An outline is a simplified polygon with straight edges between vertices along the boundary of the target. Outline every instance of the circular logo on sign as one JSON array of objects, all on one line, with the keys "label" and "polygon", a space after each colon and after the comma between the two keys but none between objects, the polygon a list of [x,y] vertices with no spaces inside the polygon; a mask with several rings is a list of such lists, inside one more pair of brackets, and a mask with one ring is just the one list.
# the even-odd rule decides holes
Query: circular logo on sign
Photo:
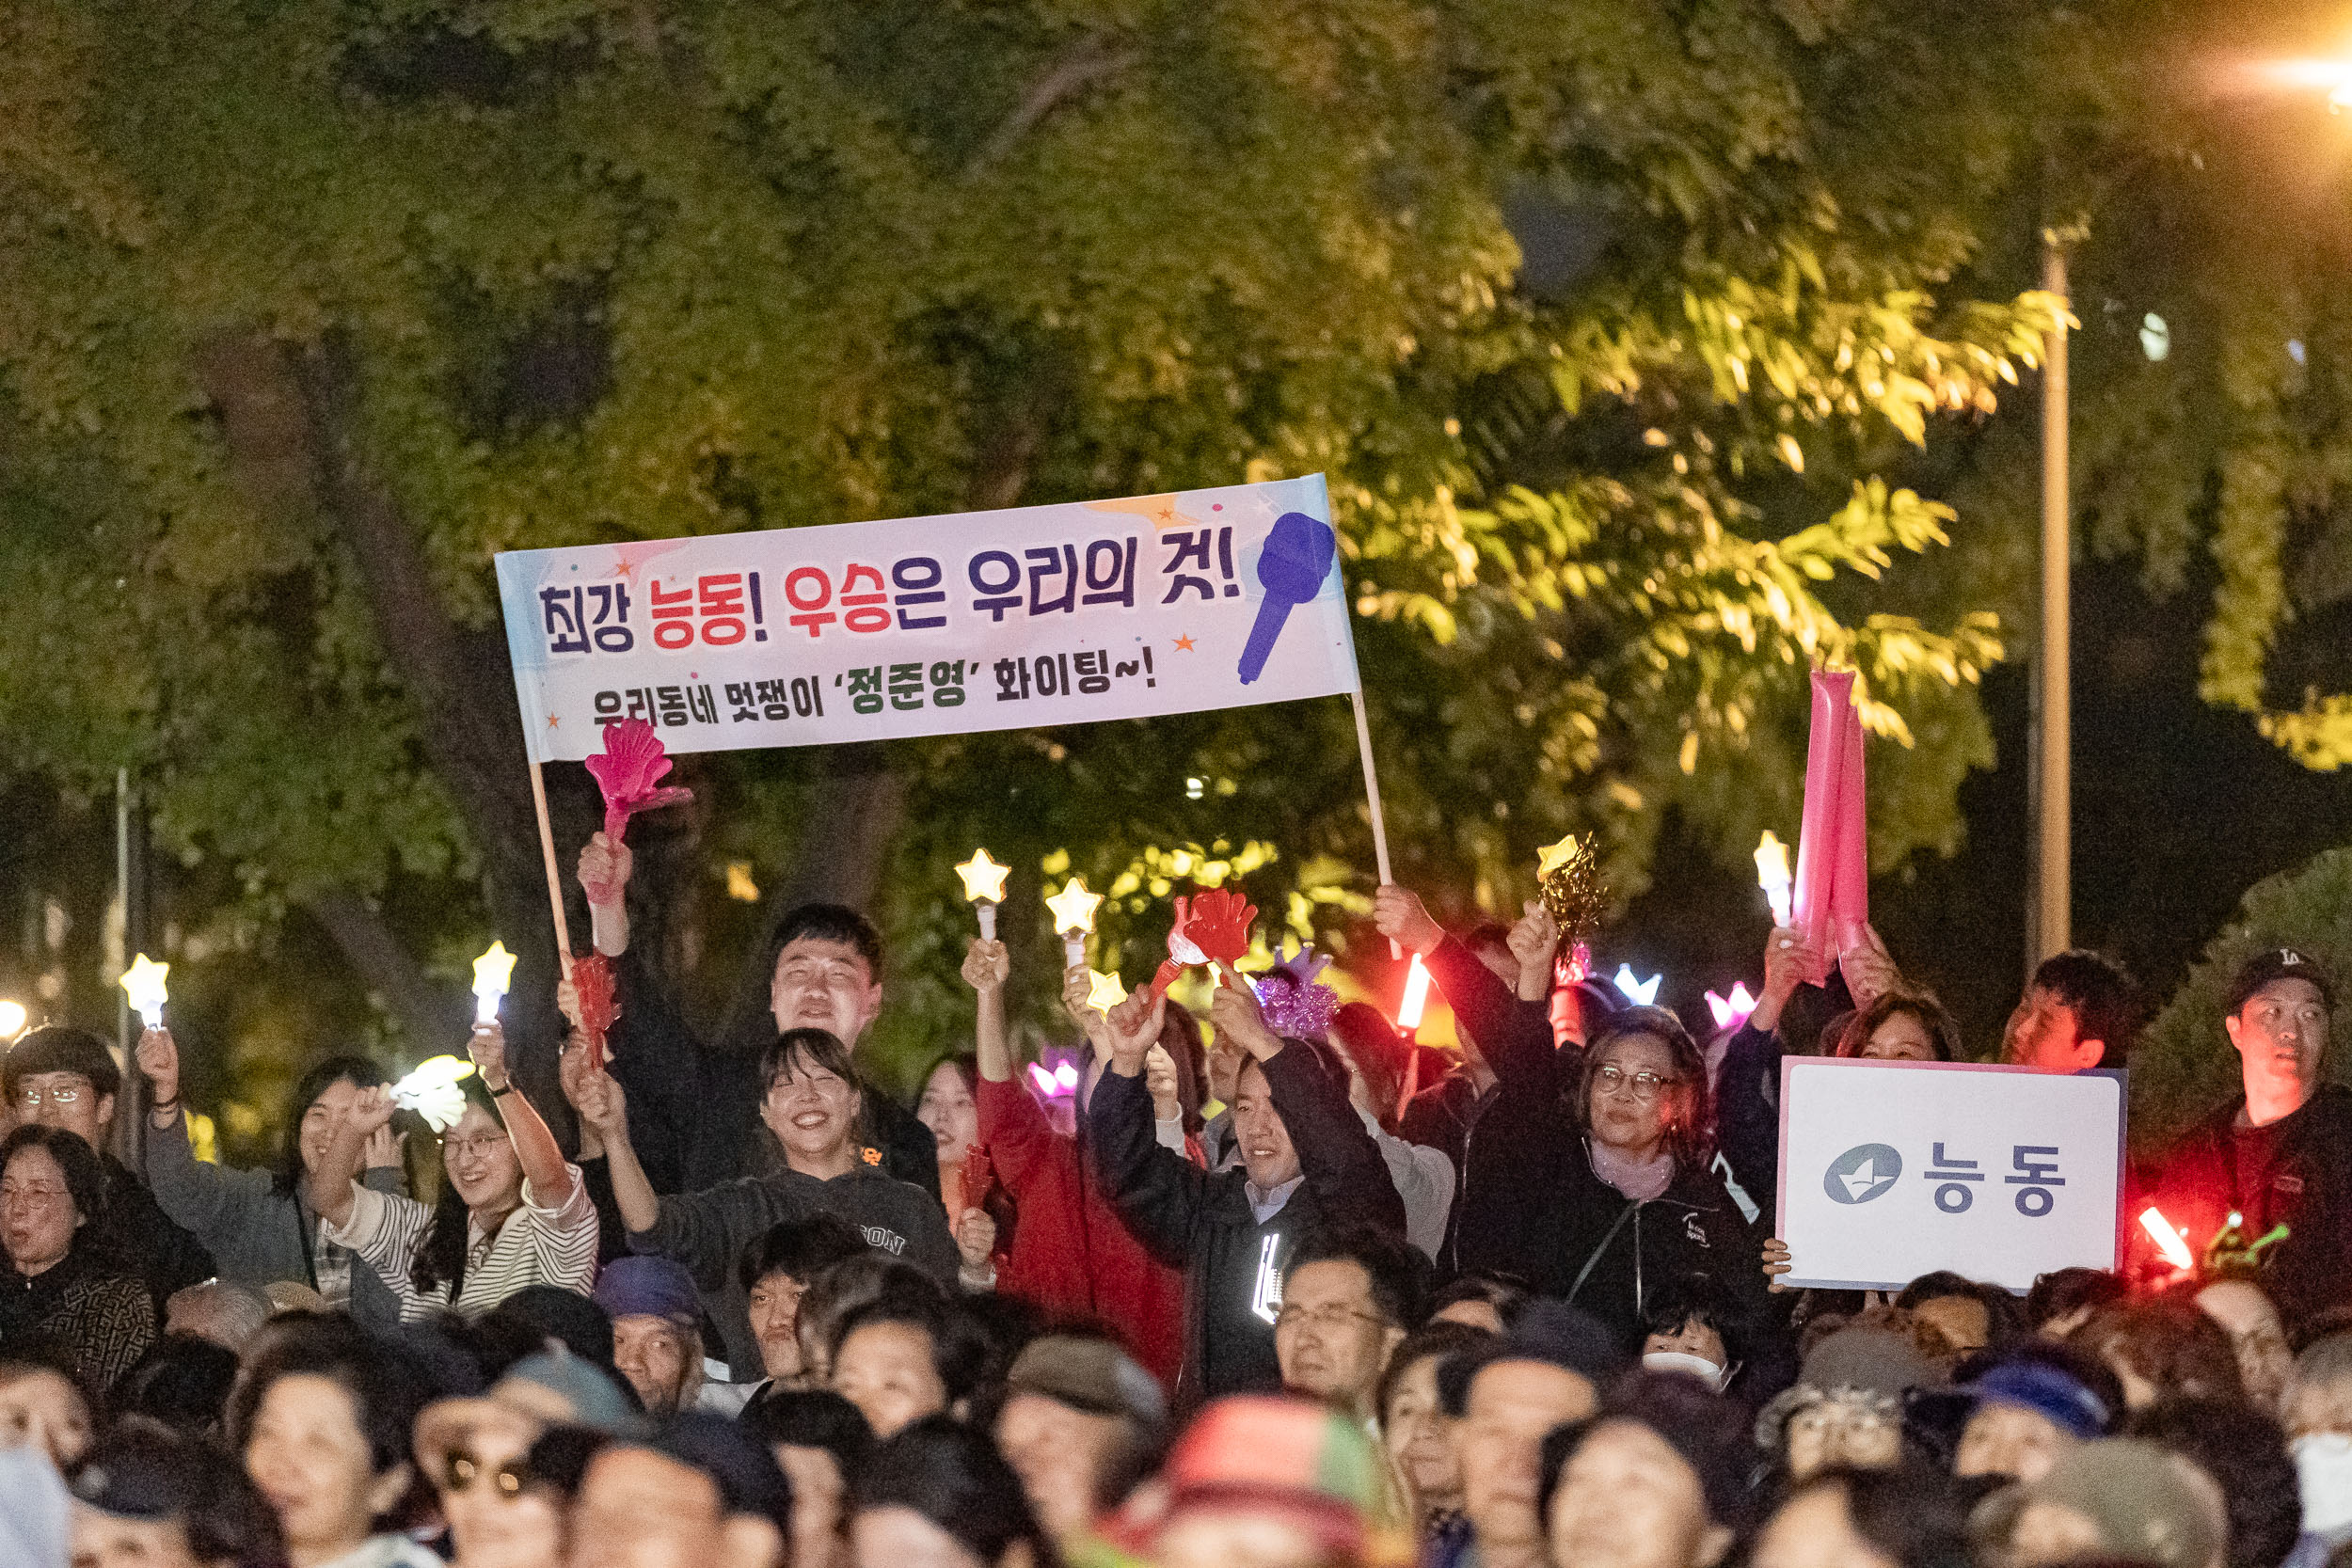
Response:
[{"label": "circular logo on sign", "polygon": [[1875,1198],[1889,1191],[1903,1168],[1900,1155],[1889,1145],[1872,1143],[1852,1148],[1832,1163],[1823,1181],[1828,1196],[1839,1204],[1859,1204]]}]

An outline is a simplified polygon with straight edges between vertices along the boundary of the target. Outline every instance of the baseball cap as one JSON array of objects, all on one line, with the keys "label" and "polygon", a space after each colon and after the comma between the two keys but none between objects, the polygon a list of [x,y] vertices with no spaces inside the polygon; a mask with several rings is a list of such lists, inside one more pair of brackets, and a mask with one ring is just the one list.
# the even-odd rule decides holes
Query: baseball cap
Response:
[{"label": "baseball cap", "polygon": [[2224,1015],[2236,1016],[2248,1000],[2271,982],[2285,979],[2305,979],[2318,988],[2324,1006],[2334,1008],[2334,986],[2327,969],[2308,952],[2292,946],[2279,946],[2261,949],[2240,964],[2232,980]]},{"label": "baseball cap", "polygon": [[1166,1401],[1155,1379],[1115,1344],[1105,1339],[1075,1335],[1047,1335],[1031,1341],[1015,1360],[1007,1378],[1007,1393],[1026,1393],[1047,1398],[1089,1415],[1123,1418],[1153,1427],[1166,1420]]},{"label": "baseball cap", "polygon": [[531,1434],[550,1425],[568,1425],[594,1430],[610,1436],[632,1436],[645,1422],[612,1377],[592,1362],[560,1350],[532,1354],[515,1363],[485,1396],[444,1399],[428,1405],[417,1418],[413,1443],[414,1453],[427,1475],[439,1475],[443,1458],[475,1428],[493,1425]]},{"label": "baseball cap", "polygon": [[2217,1486],[2192,1465],[2150,1443],[2127,1439],[2104,1439],[2086,1444],[2066,1456],[2041,1481],[2024,1489],[2024,1504],[2049,1503],[2077,1513],[2093,1525],[2099,1537],[2096,1557],[2106,1560],[2146,1564],[2153,1568],[2203,1568],[2219,1558],[2226,1536],[2226,1522]]},{"label": "baseball cap", "polygon": [[684,1265],[673,1259],[649,1256],[627,1256],[606,1264],[597,1275],[590,1297],[612,1320],[636,1315],[696,1321],[700,1310],[695,1285]]},{"label": "baseball cap", "polygon": [[2036,1362],[2012,1362],[1993,1367],[1965,1390],[1977,1405],[2006,1404],[2040,1415],[2069,1434],[2085,1441],[2100,1436],[2113,1417],[2104,1402],[2086,1386],[2057,1367]]}]

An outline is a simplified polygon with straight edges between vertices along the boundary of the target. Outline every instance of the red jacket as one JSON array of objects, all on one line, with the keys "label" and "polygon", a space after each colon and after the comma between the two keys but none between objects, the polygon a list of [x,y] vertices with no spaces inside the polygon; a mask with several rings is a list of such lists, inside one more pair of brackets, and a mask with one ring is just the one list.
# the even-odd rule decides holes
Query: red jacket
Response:
[{"label": "red jacket", "polygon": [[1123,1337],[1133,1354],[1168,1389],[1175,1386],[1184,1353],[1184,1274],[1157,1262],[1128,1232],[1102,1191],[1075,1139],[1056,1132],[1034,1099],[1019,1083],[980,1080],[977,1088],[979,1130],[998,1179],[1016,1202],[1018,1216],[1011,1252],[1001,1269],[997,1289],[1036,1303],[1050,1314],[1097,1321]]}]

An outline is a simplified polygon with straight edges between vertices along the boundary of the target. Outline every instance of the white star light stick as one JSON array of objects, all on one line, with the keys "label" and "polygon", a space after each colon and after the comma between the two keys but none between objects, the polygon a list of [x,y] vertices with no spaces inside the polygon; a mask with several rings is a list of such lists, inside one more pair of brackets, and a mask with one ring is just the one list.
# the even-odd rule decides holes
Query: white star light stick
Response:
[{"label": "white star light stick", "polygon": [[477,1002],[476,1024],[492,1024],[499,1022],[499,1006],[510,988],[512,973],[517,960],[516,956],[503,949],[502,941],[494,941],[492,946],[474,960],[472,990]]},{"label": "white star light stick", "polygon": [[1104,899],[1087,889],[1082,878],[1072,876],[1061,893],[1044,900],[1056,918],[1056,932],[1064,936],[1067,966],[1084,962],[1086,956],[1086,938],[1093,929],[1096,910]]},{"label": "white star light stick", "polygon": [[146,1030],[162,1028],[164,1007],[167,998],[167,978],[170,965],[152,962],[144,953],[136,956],[133,964],[118,980],[131,1006],[139,1015]]},{"label": "white star light stick", "polygon": [[962,883],[965,897],[977,906],[979,927],[983,940],[996,941],[995,919],[997,907],[1003,899],[1009,868],[993,862],[985,848],[977,848],[972,859],[954,867]]},{"label": "white star light stick", "polygon": [[1759,885],[1767,896],[1775,925],[1785,927],[1790,923],[1792,881],[1788,847],[1769,829],[1763,832],[1754,857],[1757,869]]}]

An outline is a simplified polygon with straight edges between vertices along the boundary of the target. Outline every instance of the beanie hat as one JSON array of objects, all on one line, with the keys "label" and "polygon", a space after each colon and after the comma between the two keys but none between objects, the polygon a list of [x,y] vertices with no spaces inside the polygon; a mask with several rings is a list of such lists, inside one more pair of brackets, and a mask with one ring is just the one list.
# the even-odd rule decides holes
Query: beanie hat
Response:
[{"label": "beanie hat", "polygon": [[1278,1515],[1310,1531],[1330,1559],[1368,1568],[1406,1568],[1414,1560],[1413,1539],[1391,1508],[1381,1457],[1361,1427],[1335,1411],[1286,1397],[1243,1395],[1218,1400],[1206,1406],[1173,1447],[1162,1472],[1163,1488],[1158,1496],[1140,1496],[1112,1527],[1116,1539],[1132,1549],[1144,1550],[1162,1525],[1187,1509],[1221,1509]]}]

